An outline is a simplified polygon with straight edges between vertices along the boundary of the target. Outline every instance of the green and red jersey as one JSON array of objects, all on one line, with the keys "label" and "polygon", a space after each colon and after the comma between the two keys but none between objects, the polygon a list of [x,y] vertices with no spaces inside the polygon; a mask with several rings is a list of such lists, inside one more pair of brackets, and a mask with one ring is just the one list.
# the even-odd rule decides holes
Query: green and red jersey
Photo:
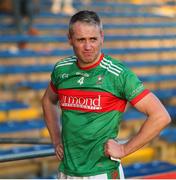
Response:
[{"label": "green and red jersey", "polygon": [[62,112],[62,139],[64,147],[64,158],[60,165],[59,170],[66,174],[76,176],[90,176],[107,172],[107,170],[116,169],[117,163],[104,155],[104,145],[108,139],[116,138],[117,136],[122,115],[125,109],[128,100],[133,105],[142,99],[142,98],[150,92],[145,89],[143,85],[136,75],[121,62],[107,55],[102,54],[98,62],[91,66],[90,67],[82,68],[77,64],[77,58],[73,56],[64,59],[56,64],[51,75],[51,82],[50,84],[54,92],[58,94],[59,102]]}]

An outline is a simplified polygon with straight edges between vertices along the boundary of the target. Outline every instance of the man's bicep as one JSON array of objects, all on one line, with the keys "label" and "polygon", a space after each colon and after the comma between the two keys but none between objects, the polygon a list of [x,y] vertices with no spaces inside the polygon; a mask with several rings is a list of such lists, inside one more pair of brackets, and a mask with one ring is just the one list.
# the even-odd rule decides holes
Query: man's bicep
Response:
[{"label": "man's bicep", "polygon": [[45,93],[44,98],[49,100],[50,101],[54,104],[56,104],[58,101],[58,93],[57,95],[55,91],[53,91],[53,87],[52,89],[51,84],[49,84],[47,88]]},{"label": "man's bicep", "polygon": [[154,94],[150,92],[149,94],[148,94],[144,97],[138,102],[134,105],[134,106],[137,110],[146,114],[147,115],[152,114],[156,112],[160,112],[165,111],[165,109],[161,102],[160,101]]}]

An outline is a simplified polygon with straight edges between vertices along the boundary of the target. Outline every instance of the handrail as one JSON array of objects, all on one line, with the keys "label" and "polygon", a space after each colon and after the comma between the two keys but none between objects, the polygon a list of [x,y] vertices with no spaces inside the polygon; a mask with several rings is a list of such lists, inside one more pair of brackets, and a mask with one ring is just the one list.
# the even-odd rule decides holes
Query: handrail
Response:
[{"label": "handrail", "polygon": [[31,138],[0,138],[0,144],[37,144],[46,145],[50,145],[51,143],[51,141],[50,140],[45,138],[46,139]]},{"label": "handrail", "polygon": [[[5,154],[1,156],[0,157],[0,162],[6,162],[20,160],[30,159],[34,158],[38,158],[50,156],[54,156],[55,154],[54,148],[51,146],[52,147],[47,147],[47,149],[35,149],[35,148],[31,150],[24,151],[18,152],[17,150],[17,153]],[[30,138],[0,138],[0,144],[30,144],[37,145],[35,144],[42,145],[51,145],[51,141],[48,139]]]},{"label": "handrail", "polygon": [[11,154],[0,156],[0,163],[5,162],[13,161],[22,160],[36,158],[46,157],[50,156],[54,156],[55,154],[54,149],[52,148],[48,149],[40,150],[36,150],[31,152],[21,152],[17,154]]}]

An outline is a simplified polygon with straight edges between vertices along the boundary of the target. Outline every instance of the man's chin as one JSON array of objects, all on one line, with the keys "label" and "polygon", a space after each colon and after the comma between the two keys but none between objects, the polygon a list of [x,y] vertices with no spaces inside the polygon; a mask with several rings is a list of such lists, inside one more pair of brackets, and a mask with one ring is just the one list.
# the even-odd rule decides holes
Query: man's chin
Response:
[{"label": "man's chin", "polygon": [[88,65],[90,64],[90,65],[95,63],[95,60],[93,59],[88,59],[83,62]]},{"label": "man's chin", "polygon": [[84,59],[84,61],[79,61],[79,65],[83,67],[90,66],[94,64],[95,62],[95,60],[88,59]]}]

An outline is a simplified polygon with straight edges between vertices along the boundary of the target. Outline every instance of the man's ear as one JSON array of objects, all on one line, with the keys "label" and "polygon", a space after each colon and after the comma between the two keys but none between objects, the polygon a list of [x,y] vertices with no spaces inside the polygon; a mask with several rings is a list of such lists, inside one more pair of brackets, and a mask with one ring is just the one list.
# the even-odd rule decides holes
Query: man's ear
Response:
[{"label": "man's ear", "polygon": [[72,46],[72,39],[70,33],[67,34],[69,44]]},{"label": "man's ear", "polygon": [[104,42],[104,31],[102,30],[100,32],[102,41],[102,45]]}]

